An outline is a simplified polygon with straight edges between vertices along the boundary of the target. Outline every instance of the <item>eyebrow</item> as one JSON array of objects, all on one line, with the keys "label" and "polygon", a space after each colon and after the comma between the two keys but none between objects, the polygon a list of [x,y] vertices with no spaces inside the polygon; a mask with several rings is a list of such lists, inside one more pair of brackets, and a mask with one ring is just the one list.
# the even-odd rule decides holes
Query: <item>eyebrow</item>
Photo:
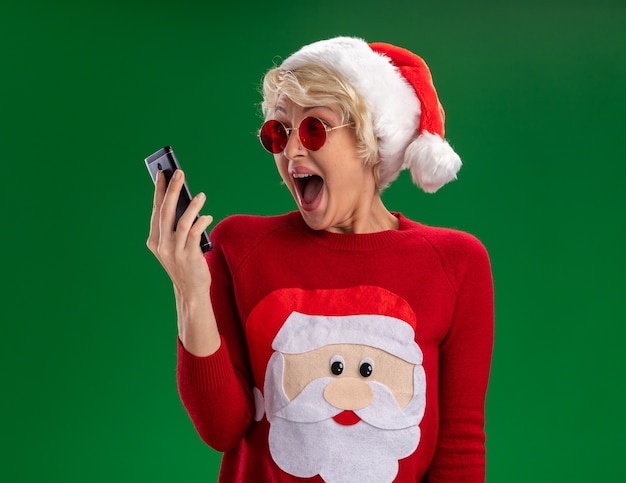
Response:
[{"label": "eyebrow", "polygon": [[[316,106],[304,107],[303,110],[304,113],[308,113],[312,110],[319,108],[327,108],[327,106],[318,105]],[[287,113],[285,109],[281,106],[277,105],[274,110],[276,112],[280,111],[281,113],[286,114]]]}]

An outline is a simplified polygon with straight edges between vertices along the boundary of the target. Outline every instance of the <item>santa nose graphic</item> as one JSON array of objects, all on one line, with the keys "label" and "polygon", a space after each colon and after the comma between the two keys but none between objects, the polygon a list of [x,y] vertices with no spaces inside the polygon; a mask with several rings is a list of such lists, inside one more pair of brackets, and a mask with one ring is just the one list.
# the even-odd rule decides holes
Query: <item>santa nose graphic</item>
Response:
[{"label": "santa nose graphic", "polygon": [[369,405],[373,399],[374,393],[371,387],[365,381],[351,377],[345,377],[336,379],[327,385],[324,391],[324,399],[330,404],[340,409],[347,410],[356,410],[361,409]]},{"label": "santa nose graphic", "polygon": [[374,397],[374,392],[370,386],[363,380],[352,377],[345,377],[336,379],[327,385],[323,393],[324,398],[331,406],[344,410],[333,417],[334,421],[343,426],[350,426],[358,423],[361,419],[354,411],[367,407],[372,401]]}]

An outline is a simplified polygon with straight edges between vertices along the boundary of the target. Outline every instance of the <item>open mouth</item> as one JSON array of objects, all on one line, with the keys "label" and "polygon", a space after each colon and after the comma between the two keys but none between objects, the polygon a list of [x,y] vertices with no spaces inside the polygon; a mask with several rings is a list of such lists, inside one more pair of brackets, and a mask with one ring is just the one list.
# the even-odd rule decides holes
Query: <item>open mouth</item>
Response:
[{"label": "open mouth", "polygon": [[320,176],[314,174],[304,173],[294,173],[293,176],[294,183],[302,208],[306,210],[312,210],[316,208],[321,198],[321,195],[324,182]]}]

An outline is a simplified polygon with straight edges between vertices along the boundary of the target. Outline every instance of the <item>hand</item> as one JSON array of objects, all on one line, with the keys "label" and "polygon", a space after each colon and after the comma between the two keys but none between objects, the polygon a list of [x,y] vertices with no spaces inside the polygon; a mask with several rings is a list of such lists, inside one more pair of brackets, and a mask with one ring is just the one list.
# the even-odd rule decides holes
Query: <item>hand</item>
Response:
[{"label": "hand", "polygon": [[[178,169],[173,175],[169,185],[166,189],[165,176],[160,171],[157,175],[152,215],[150,225],[150,233],[147,242],[147,246],[160,262],[169,275],[176,289],[189,293],[200,289],[205,295],[210,283],[210,275],[199,245],[201,233],[212,223],[212,216],[199,216],[199,212],[205,201],[204,193],[197,194],[192,200],[189,206],[178,222],[177,229],[174,229],[177,202],[184,182],[184,173]],[[198,215],[198,220],[194,223]]]},{"label": "hand", "polygon": [[147,246],[160,262],[173,282],[177,305],[179,335],[184,346],[191,352],[197,355],[211,353],[219,347],[219,337],[209,297],[211,277],[200,246],[201,233],[212,223],[212,216],[198,215],[206,199],[203,193],[196,195],[178,222],[176,230],[174,230],[177,203],[184,181],[184,173],[177,169],[167,187],[165,177],[162,173],[158,173],[156,182],[153,207],[150,224],[150,232],[147,242]]}]

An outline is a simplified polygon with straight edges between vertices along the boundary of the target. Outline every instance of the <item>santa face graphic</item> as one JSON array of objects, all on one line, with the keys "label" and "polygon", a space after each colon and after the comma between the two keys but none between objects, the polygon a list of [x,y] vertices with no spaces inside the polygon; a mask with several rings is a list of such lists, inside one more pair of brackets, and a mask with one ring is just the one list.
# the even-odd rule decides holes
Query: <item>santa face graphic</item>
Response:
[{"label": "santa face graphic", "polygon": [[273,352],[267,365],[263,393],[257,390],[257,413],[259,418],[265,413],[270,424],[269,445],[273,459],[282,470],[297,477],[321,476],[328,483],[344,483],[369,481],[391,482],[398,473],[398,461],[416,451],[420,438],[420,423],[424,413],[426,384],[421,350],[414,340],[414,331],[406,321],[382,315],[321,316],[292,312],[274,339],[272,345]]}]

